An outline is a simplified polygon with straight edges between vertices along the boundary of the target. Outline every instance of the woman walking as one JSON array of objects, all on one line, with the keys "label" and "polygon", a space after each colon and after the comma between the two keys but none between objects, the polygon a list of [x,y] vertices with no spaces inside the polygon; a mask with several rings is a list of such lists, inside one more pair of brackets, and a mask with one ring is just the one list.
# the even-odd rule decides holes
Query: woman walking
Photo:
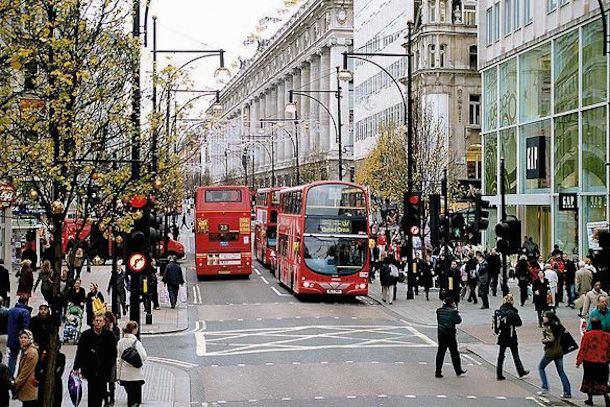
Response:
[{"label": "woman walking", "polygon": [[381,256],[382,265],[380,269],[380,277],[379,277],[382,290],[382,301],[387,303],[389,295],[389,304],[392,304],[393,298],[390,288],[394,285],[394,280],[391,275],[391,268],[390,266],[391,260],[384,252]]},{"label": "woman walking", "polygon": [[144,382],[142,367],[135,367],[120,357],[126,349],[133,347],[136,349],[143,363],[147,356],[146,352],[142,344],[136,337],[139,327],[137,322],[133,321],[129,321],[123,331],[124,335],[117,345],[117,354],[119,358],[117,364],[118,370],[117,377],[120,383],[125,389],[128,398],[127,403],[128,407],[138,407],[142,402],[142,386]]},{"label": "woman walking", "polygon": [[418,266],[420,267],[419,280],[419,285],[423,287],[426,296],[426,300],[429,301],[429,291],[433,284],[433,272],[431,262],[431,257],[427,254],[424,259],[420,260]]},{"label": "woman walking", "polygon": [[561,398],[571,398],[571,390],[570,383],[563,368],[563,352],[561,344],[561,337],[565,330],[560,321],[554,312],[546,312],[543,318],[543,337],[542,342],[544,345],[544,355],[539,364],[538,369],[542,384],[541,389],[537,394],[541,395],[549,393],[549,385],[545,370],[546,366],[552,362],[554,363],[562,383],[563,391]]},{"label": "woman walking", "polygon": [[27,260],[22,260],[20,264],[21,266],[19,270],[15,276],[19,278],[18,283],[17,293],[17,297],[26,296],[29,300],[30,296],[31,298],[34,281],[32,266],[32,261],[25,259]]},{"label": "woman walking", "polygon": [[20,356],[18,373],[12,384],[16,398],[22,401],[23,407],[34,406],[38,406],[38,388],[35,382],[35,370],[39,360],[38,349],[33,343],[33,335],[31,331],[27,330],[23,330],[19,335],[19,341],[21,349]]},{"label": "woman walking", "polygon": [[44,260],[41,267],[41,270],[34,286],[33,291],[37,291],[36,290],[39,284],[41,285],[41,292],[46,302],[54,305],[53,301],[53,282],[51,270],[51,264],[49,260]]},{"label": "woman walking", "polygon": [[544,272],[540,271],[538,274],[538,279],[533,282],[532,286],[533,296],[533,300],[535,308],[537,314],[538,322],[539,327],[542,327],[543,317],[544,313],[548,310],[549,290],[548,282],[544,276]]},{"label": "woman walking", "polygon": [[99,290],[97,284],[93,283],[90,283],[90,292],[87,294],[86,299],[87,324],[92,327],[93,319],[96,313],[101,312],[105,312],[105,310],[96,309],[93,302],[104,304],[104,298],[103,294]]},{"label": "woman walking", "polygon": [[608,385],[609,371],[609,361],[610,333],[603,331],[601,321],[595,317],[591,321],[592,329],[584,334],[576,361],[577,368],[582,364],[584,368],[584,373],[581,388],[581,392],[586,393],[588,398],[585,402],[586,405],[593,406],[593,395],[603,395],[604,397],[606,406],[610,406],[610,398],[608,394],[610,391],[610,385]]}]

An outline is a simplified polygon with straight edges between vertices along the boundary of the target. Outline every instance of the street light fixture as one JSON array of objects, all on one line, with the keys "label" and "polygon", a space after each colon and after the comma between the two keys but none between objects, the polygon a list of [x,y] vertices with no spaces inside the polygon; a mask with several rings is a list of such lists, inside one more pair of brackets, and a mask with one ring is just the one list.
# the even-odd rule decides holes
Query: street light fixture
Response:
[{"label": "street light fixture", "polygon": [[294,114],[297,112],[297,108],[296,103],[292,101],[292,94],[290,94],[291,99],[289,103],[286,105],[285,109],[285,113],[290,114]]},{"label": "street light fixture", "polygon": [[221,50],[220,55],[220,66],[215,70],[214,77],[218,83],[222,85],[226,84],[230,80],[231,74],[229,70],[225,67],[224,62],[224,50]]},{"label": "street light fixture", "polygon": [[[346,82],[351,82],[353,79],[353,74],[350,70],[346,68],[342,68],[339,72],[338,76],[339,78],[339,80]],[[346,64],[346,62],[344,62],[344,67]]]},{"label": "street light fixture", "polygon": [[215,103],[213,104],[212,109],[215,114],[218,114],[222,112],[223,108],[222,104],[220,102],[220,91],[217,90],[215,94],[216,95],[215,99]]}]

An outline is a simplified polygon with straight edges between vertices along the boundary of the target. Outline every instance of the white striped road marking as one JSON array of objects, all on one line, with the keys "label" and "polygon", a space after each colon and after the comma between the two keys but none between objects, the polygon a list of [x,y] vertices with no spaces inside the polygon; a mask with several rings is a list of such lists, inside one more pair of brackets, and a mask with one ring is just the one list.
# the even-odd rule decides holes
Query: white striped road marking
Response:
[{"label": "white striped road marking", "polygon": [[261,276],[261,281],[262,279],[264,283],[268,285],[269,285],[269,283],[265,277]]},{"label": "white striped road marking", "polygon": [[381,394],[376,397],[380,398],[387,398],[387,395],[383,394]]},{"label": "white striped road marking", "polygon": [[291,294],[281,293],[277,288],[273,287],[270,288],[274,291],[276,295],[281,296],[291,296]]},{"label": "white striped road marking", "polygon": [[416,395],[408,394],[410,395],[405,395],[406,398],[416,398]]},{"label": "white striped road marking", "polygon": [[468,394],[467,399],[475,399],[478,397],[473,395],[469,395]]},{"label": "white striped road marking", "polygon": [[255,273],[260,276],[261,275],[260,271],[256,268],[254,268]]},{"label": "white striped road marking", "polygon": [[496,396],[496,399],[499,400],[505,400],[508,399],[504,396]]},{"label": "white striped road marking", "polygon": [[155,363],[168,364],[183,368],[193,368],[198,366],[198,365],[191,363],[188,362],[171,359],[164,358],[160,357],[154,357],[150,356],[152,357],[147,357],[146,360]]},{"label": "white striped road marking", "polygon": [[546,404],[538,400],[534,397],[532,396],[528,396],[530,397],[526,397],[526,400],[530,400],[534,402],[538,405],[541,406],[545,406]]},{"label": "white striped road marking", "polygon": [[193,303],[196,304],[202,304],[202,300],[200,288],[200,287],[196,285],[192,287],[193,291]]},{"label": "white striped road marking", "polygon": [[428,344],[432,346],[438,346],[436,342],[413,327],[411,326],[407,326],[406,329],[410,331],[413,335],[421,339]]},{"label": "white striped road marking", "polygon": [[349,395],[346,397],[349,399],[355,399],[356,397],[357,396]]},{"label": "white striped road marking", "polygon": [[435,397],[439,398],[447,398],[447,396],[442,394],[440,394]]},{"label": "white striped road marking", "polygon": [[324,398],[324,396],[315,396],[314,399],[319,400],[323,400]]},{"label": "white striped road marking", "polygon": [[464,358],[480,366],[483,364],[472,357],[468,355],[464,354],[461,354],[462,358]]},{"label": "white striped road marking", "polygon": [[289,397],[286,397],[282,398],[282,401],[289,401],[293,400]]},{"label": "white striped road marking", "polygon": [[196,352],[197,356],[202,356],[206,354],[207,352],[207,348],[206,344],[205,333],[203,332],[195,332],[196,346]]}]

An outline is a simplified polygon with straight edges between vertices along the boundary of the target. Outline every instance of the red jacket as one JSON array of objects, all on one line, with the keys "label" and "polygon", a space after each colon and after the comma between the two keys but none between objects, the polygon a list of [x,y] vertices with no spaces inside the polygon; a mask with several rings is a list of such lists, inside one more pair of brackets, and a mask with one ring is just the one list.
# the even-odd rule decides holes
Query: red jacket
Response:
[{"label": "red jacket", "polygon": [[609,361],[610,333],[602,330],[593,330],[585,333],[582,339],[576,362],[578,366],[584,362],[601,363],[608,363]]}]

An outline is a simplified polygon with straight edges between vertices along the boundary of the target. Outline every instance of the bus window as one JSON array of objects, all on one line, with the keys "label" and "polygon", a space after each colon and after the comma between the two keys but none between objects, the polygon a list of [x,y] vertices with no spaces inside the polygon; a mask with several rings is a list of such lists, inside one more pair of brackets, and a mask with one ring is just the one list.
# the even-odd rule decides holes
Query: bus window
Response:
[{"label": "bus window", "polygon": [[241,191],[237,190],[205,190],[205,202],[211,203],[226,202],[241,202],[242,200]]},{"label": "bus window", "polygon": [[275,247],[276,245],[277,235],[276,228],[274,227],[269,227],[267,231],[267,245],[271,247]]},{"label": "bus window", "polygon": [[277,220],[278,214],[277,210],[272,210],[270,214],[270,223],[277,223]]},{"label": "bus window", "polygon": [[367,241],[362,239],[348,238],[338,238],[309,236],[305,238],[305,264],[313,271],[321,274],[334,275],[347,275],[355,273],[361,270],[366,260],[366,244],[361,244],[360,240]]},{"label": "bus window", "polygon": [[209,241],[218,241],[222,242],[237,241],[239,237],[239,233],[237,232],[228,232],[224,233],[209,233],[208,235]]}]

